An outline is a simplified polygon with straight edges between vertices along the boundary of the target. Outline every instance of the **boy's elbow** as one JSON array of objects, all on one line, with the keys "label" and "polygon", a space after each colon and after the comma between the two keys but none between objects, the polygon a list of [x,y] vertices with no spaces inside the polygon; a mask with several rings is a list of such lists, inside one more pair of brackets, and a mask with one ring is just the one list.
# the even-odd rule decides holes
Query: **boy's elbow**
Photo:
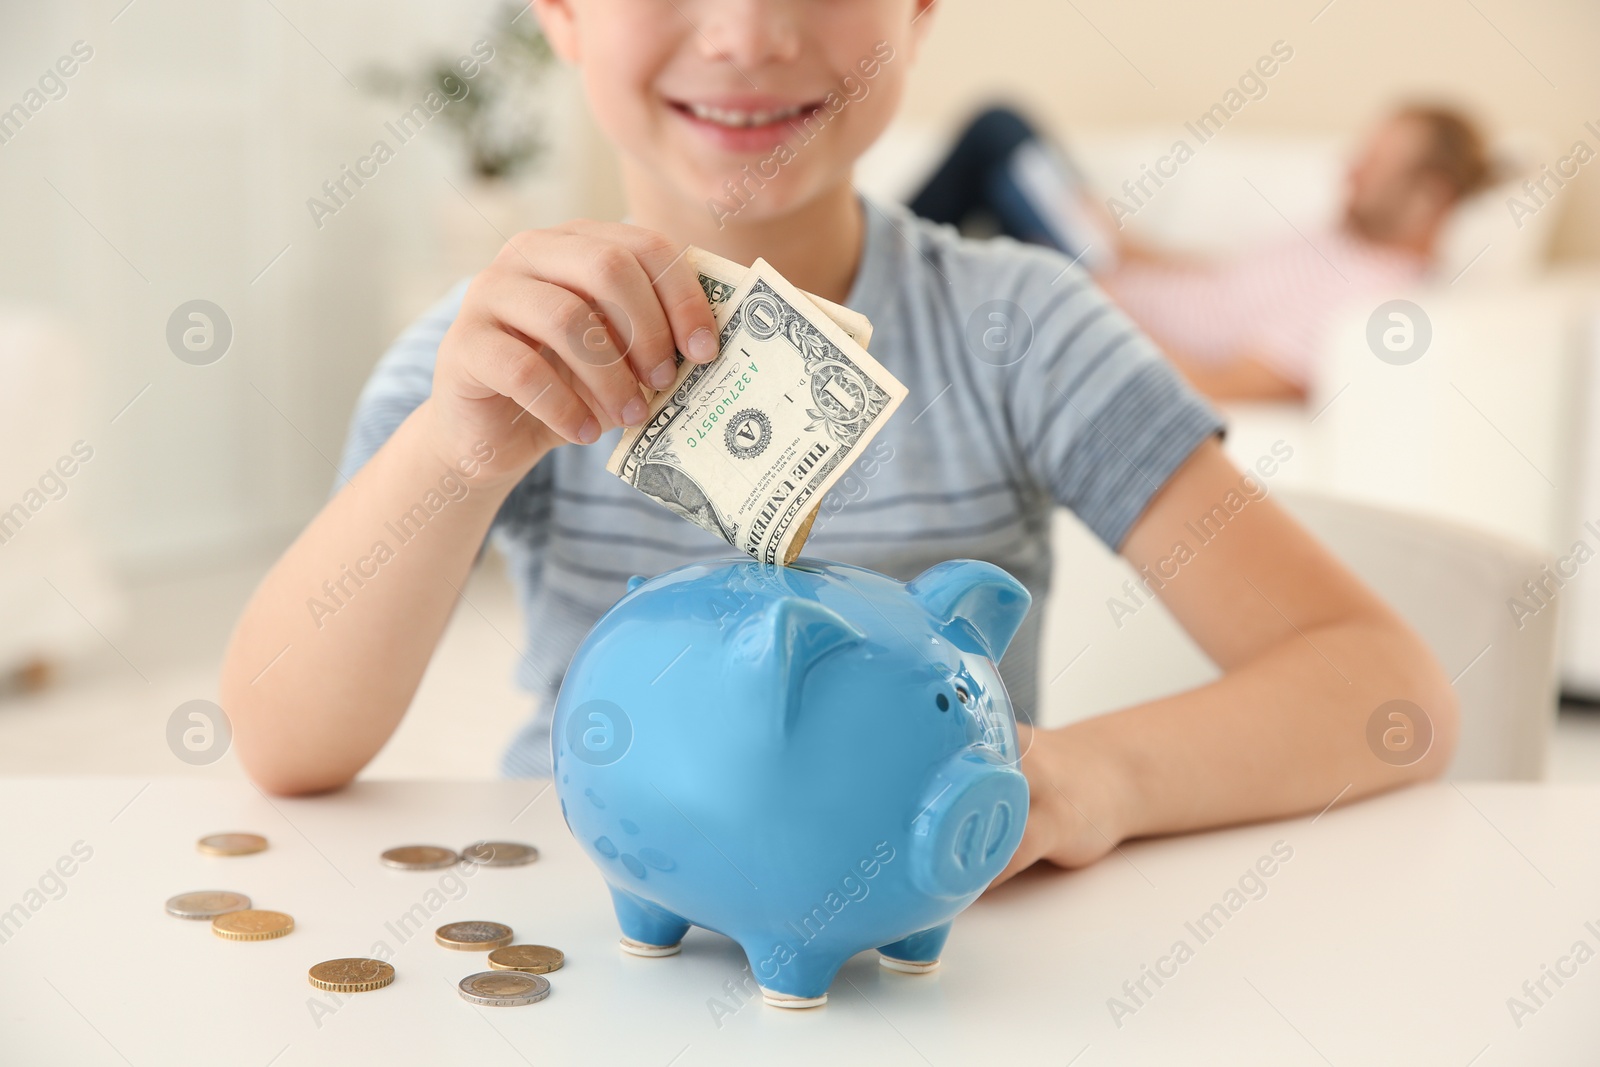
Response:
[{"label": "boy's elbow", "polygon": [[1408,782],[1441,779],[1450,768],[1458,744],[1460,728],[1460,706],[1456,692],[1441,664],[1425,641],[1407,625],[1396,621],[1402,632],[1392,645],[1401,653],[1397,664],[1400,669],[1397,690],[1404,693],[1420,714],[1420,721],[1411,724],[1412,736],[1419,742],[1426,740],[1428,747],[1418,760],[1398,768]]},{"label": "boy's elbow", "polygon": [[288,798],[310,796],[332,792],[349,784],[355,775],[308,772],[306,769],[285,767],[253,767],[245,761],[245,770],[251,781],[263,792],[272,796]]},{"label": "boy's elbow", "polygon": [[222,687],[223,703],[229,714],[233,732],[232,747],[247,777],[263,792],[273,796],[292,797],[326,793],[343,787],[353,780],[360,766],[347,767],[309,758],[308,751],[312,746],[283,735],[281,708],[277,712],[240,693],[230,694],[228,685]]}]

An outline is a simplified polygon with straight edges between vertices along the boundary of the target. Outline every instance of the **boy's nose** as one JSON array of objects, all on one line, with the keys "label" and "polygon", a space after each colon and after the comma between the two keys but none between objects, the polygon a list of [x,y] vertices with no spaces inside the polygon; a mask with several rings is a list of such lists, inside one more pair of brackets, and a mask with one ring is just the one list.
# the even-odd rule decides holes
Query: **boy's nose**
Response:
[{"label": "boy's nose", "polygon": [[693,9],[703,17],[696,19],[703,43],[703,52],[708,58],[723,59],[742,71],[767,63],[793,61],[799,53],[799,35],[792,0],[708,0]]}]

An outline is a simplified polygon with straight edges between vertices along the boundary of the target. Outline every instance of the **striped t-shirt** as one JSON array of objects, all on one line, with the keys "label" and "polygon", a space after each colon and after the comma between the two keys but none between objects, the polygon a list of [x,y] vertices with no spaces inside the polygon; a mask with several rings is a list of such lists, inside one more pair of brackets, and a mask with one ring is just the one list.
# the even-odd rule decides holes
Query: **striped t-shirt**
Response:
[{"label": "striped t-shirt", "polygon": [[[1103,296],[1083,270],[1055,252],[1002,239],[971,241],[895,206],[862,200],[866,226],[862,260],[846,303],[874,323],[870,352],[910,390],[907,400],[824,500],[803,555],[861,565],[904,580],[953,557],[987,560],[1007,570],[1030,590],[1036,603],[999,667],[1020,719],[1036,711],[1040,626],[1051,574],[1050,519],[1053,506],[1069,507],[1106,544],[1117,549],[1156,491],[1201,442],[1222,428],[1218,415],[1183,383],[1152,344]],[[488,535],[507,560],[525,614],[526,646],[516,681],[541,699],[531,719],[513,739],[501,763],[508,776],[543,776],[550,772],[550,726],[556,695],[571,656],[593,623],[624,593],[630,575],[653,575],[695,560],[734,556],[731,546],[652,501],[604,470],[619,428],[587,446],[565,445],[548,454],[508,496]],[[437,348],[460,307],[465,281],[409,328],[380,360],[360,397],[340,468],[351,477],[429,393]]]}]

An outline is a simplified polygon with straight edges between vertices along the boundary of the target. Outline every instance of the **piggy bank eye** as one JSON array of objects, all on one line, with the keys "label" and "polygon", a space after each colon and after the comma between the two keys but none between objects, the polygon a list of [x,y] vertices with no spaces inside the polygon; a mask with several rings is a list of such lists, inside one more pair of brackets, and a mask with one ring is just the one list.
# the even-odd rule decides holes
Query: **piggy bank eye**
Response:
[{"label": "piggy bank eye", "polygon": [[936,704],[941,712],[947,712],[950,707],[950,702],[947,696],[943,692],[936,694]]},{"label": "piggy bank eye", "polygon": [[969,705],[973,702],[971,695],[965,686],[958,681],[954,686],[957,697],[963,705]]}]

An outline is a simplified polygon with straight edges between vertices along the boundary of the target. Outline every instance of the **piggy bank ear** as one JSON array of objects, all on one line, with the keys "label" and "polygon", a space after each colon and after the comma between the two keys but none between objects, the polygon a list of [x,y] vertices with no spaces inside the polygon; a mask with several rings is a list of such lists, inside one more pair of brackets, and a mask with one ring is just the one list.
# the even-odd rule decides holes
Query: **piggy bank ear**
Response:
[{"label": "piggy bank ear", "polygon": [[633,575],[627,581],[627,591],[630,593],[636,589],[641,585],[648,581],[648,577],[641,575]]},{"label": "piggy bank ear", "polygon": [[999,661],[1029,610],[1031,595],[1017,580],[997,566],[977,560],[954,560],[934,565],[907,584],[907,590],[941,625],[952,642],[967,651],[981,651],[993,661]]},{"label": "piggy bank ear", "polygon": [[731,678],[740,717],[749,722],[753,710],[770,708],[770,712],[754,716],[771,739],[780,741],[787,736],[799,707],[802,683],[808,671],[824,656],[838,648],[863,640],[865,635],[839,614],[815,601],[794,597],[786,597],[772,601],[737,629],[732,641],[729,669],[737,673]]}]

